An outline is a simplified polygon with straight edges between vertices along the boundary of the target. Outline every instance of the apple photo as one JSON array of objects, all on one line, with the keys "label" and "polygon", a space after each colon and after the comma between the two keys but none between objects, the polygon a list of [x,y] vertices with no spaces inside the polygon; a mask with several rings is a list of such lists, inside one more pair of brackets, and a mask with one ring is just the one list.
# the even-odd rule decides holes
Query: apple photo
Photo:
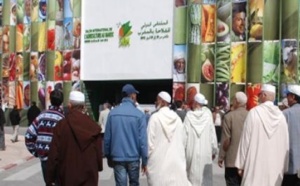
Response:
[{"label": "apple photo", "polygon": [[198,60],[201,60],[201,82],[204,83],[213,82],[214,80],[214,72],[215,66],[214,68],[215,56],[215,44],[202,44],[201,47],[201,58]]}]

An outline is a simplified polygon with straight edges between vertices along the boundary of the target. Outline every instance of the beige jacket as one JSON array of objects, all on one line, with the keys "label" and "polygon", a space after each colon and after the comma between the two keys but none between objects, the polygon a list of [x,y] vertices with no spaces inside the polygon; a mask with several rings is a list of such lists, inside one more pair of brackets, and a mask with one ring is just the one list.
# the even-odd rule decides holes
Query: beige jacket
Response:
[{"label": "beige jacket", "polygon": [[[219,153],[219,160],[224,160],[225,162],[225,167],[235,167],[235,162],[238,148],[240,140],[244,125],[244,122],[247,116],[248,112],[245,108],[241,107],[240,107],[235,110],[232,111],[225,115],[223,120],[222,127],[223,125],[221,140],[221,145]],[[229,142],[230,143],[226,144],[225,140]]]}]

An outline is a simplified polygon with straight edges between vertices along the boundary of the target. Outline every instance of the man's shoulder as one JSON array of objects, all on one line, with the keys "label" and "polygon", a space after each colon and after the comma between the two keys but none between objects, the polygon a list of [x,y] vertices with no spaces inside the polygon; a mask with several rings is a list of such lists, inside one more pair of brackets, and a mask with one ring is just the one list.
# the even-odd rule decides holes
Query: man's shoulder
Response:
[{"label": "man's shoulder", "polygon": [[109,115],[111,116],[123,114],[126,115],[142,116],[144,115],[142,111],[141,111],[135,107],[133,106],[123,104],[125,105],[121,105],[109,111]]}]

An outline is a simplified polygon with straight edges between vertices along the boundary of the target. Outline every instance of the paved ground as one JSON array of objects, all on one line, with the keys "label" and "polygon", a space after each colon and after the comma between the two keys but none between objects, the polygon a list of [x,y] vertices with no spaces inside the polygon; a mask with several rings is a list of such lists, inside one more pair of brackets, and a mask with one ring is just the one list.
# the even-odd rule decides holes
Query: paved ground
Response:
[{"label": "paved ground", "polygon": [[[0,185],[7,186],[18,186],[16,185],[28,186],[43,185],[43,181],[41,171],[40,163],[38,159],[34,158],[28,153],[24,144],[24,137],[20,135],[20,141],[16,143],[11,143],[10,139],[12,131],[11,128],[6,128],[6,151],[0,151],[0,158],[2,159],[0,162]],[[113,170],[107,167],[106,161],[104,158],[104,171],[100,173],[99,178],[99,185],[104,186],[110,186],[114,185],[114,181]],[[225,171],[217,166],[216,162],[214,162],[214,168],[213,166],[214,176],[214,186],[225,186],[224,177],[223,172]],[[146,177],[141,175],[140,180],[142,186],[146,186],[147,182]],[[20,134],[25,134],[26,128],[20,128]]]}]

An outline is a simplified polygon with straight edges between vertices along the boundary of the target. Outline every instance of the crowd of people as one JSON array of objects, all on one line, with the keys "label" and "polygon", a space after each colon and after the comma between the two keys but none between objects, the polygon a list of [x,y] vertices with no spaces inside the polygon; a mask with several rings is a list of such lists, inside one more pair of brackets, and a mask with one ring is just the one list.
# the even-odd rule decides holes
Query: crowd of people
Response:
[{"label": "crowd of people", "polygon": [[[286,107],[279,107],[274,104],[276,93],[275,85],[263,84],[258,96],[260,104],[250,110],[246,110],[247,96],[243,91],[235,93],[230,111],[221,112],[220,108],[208,109],[208,102],[203,94],[198,93],[194,96],[192,107],[187,110],[183,102],[178,101],[174,102],[175,107],[171,107],[172,99],[168,92],[162,91],[157,94],[155,105],[156,109],[151,113],[142,111],[138,108],[137,97],[139,93],[132,84],[125,84],[122,89],[122,100],[120,104],[112,109],[109,103],[105,103],[99,113],[99,118],[98,122],[93,121],[86,113],[84,93],[77,91],[71,91],[69,96],[68,113],[64,114],[62,107],[63,99],[63,93],[59,90],[52,91],[50,95],[51,106],[46,110],[40,112],[34,108],[36,117],[30,120],[29,126],[25,136],[25,143],[29,152],[40,159],[44,181],[48,185],[98,185],[98,172],[103,170],[103,157],[107,158],[108,167],[113,168],[116,185],[121,186],[129,185],[134,186],[139,184],[140,171],[147,176],[148,185],[153,186],[213,186],[213,161],[216,157],[220,167],[225,167],[225,180],[227,186],[234,186],[238,185],[249,186],[259,185],[268,186],[293,186],[300,185],[300,180],[298,176],[300,172],[300,145],[298,138],[300,131],[300,85],[289,85],[287,89]],[[14,133],[12,141],[16,142],[18,137]],[[17,118],[15,113],[11,112],[10,116]],[[20,121],[14,121],[15,127]]]}]

